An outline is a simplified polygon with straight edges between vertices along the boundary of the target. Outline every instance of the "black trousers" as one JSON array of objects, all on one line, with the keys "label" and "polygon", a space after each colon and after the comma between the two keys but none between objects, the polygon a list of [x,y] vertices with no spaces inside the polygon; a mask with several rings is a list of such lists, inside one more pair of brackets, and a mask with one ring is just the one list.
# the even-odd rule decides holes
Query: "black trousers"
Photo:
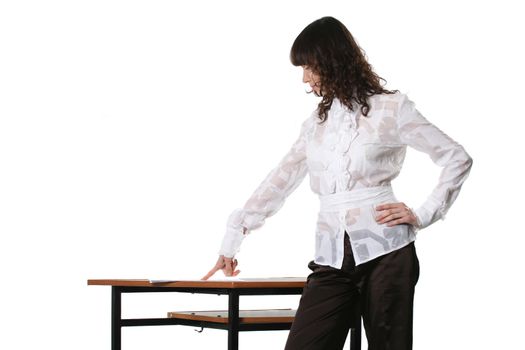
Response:
[{"label": "black trousers", "polygon": [[355,264],[348,235],[345,231],[344,258],[341,269],[317,264],[312,261],[307,265],[312,271],[308,278],[300,300],[297,312],[286,343],[285,350],[338,350],[343,349],[348,332],[359,319],[355,313],[361,313],[368,343],[368,350],[412,350],[413,306],[414,291],[419,275],[419,263],[413,242],[402,248],[357,266]]}]

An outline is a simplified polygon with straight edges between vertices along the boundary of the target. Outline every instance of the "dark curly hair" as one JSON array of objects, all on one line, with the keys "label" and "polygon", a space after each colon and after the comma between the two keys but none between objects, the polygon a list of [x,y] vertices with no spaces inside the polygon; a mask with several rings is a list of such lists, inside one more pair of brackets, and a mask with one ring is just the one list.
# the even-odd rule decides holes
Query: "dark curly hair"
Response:
[{"label": "dark curly hair", "polygon": [[293,44],[290,53],[290,60],[294,66],[307,66],[320,77],[320,92],[318,96],[322,96],[322,100],[318,105],[318,113],[322,124],[325,120],[334,98],[338,99],[351,110],[355,109],[352,102],[357,102],[361,107],[362,114],[366,116],[370,108],[367,100],[370,96],[383,93],[392,94],[399,90],[387,90],[382,87],[380,81],[386,82],[386,80],[378,76],[367,61],[364,51],[360,48],[347,28],[339,21],[332,17],[323,17],[311,23],[298,35]]}]

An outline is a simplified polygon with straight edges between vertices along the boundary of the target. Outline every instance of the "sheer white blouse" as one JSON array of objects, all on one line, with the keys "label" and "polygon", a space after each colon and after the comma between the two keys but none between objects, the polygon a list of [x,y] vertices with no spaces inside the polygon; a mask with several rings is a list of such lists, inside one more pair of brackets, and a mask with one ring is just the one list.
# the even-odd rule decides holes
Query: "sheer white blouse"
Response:
[{"label": "sheer white blouse", "polygon": [[[219,253],[232,258],[238,251],[243,239],[252,231],[262,226],[267,218],[275,214],[282,206],[287,198],[299,185],[308,172],[311,190],[320,198],[320,206],[315,233],[315,263],[341,268],[344,252],[344,232],[348,232],[356,264],[358,265],[402,247],[415,240],[417,231],[444,217],[457,196],[471,169],[472,160],[463,147],[423,117],[404,93],[374,95],[369,98],[370,111],[367,116],[362,115],[359,105],[352,111],[335,98],[325,122],[320,125],[316,110],[302,124],[299,136],[288,152],[257,188],[242,208],[235,209],[228,218],[226,230]],[[399,174],[405,157],[407,145],[428,154],[434,163],[442,168],[438,183],[423,204],[413,211],[419,221],[417,226],[402,224],[389,227],[375,221],[375,206],[380,203],[398,202],[390,186],[391,181]]]}]

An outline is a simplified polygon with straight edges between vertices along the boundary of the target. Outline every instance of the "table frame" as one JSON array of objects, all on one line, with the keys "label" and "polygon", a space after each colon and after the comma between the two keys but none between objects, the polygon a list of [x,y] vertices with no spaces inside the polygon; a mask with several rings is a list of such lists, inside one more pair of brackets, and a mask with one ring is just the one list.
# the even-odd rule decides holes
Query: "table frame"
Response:
[{"label": "table frame", "polygon": [[[88,280],[88,285],[111,285],[111,350],[121,350],[122,327],[146,326],[181,325],[205,328],[223,329],[228,331],[228,350],[238,350],[239,342],[239,332],[246,331],[258,331],[289,330],[291,326],[289,322],[259,323],[239,323],[239,299],[241,295],[298,295],[302,294],[303,287],[248,287],[239,283],[229,282],[229,287],[210,287],[180,286],[175,286],[171,283],[161,284],[150,284],[146,281],[142,281],[136,285],[125,285],[125,280]],[[228,323],[220,323],[207,321],[172,318],[144,318],[122,319],[122,293],[160,293],[170,292],[200,294],[207,294],[228,295]],[[356,321],[357,327],[351,329],[350,350],[356,350],[361,348],[361,320],[358,314],[358,318]]]}]

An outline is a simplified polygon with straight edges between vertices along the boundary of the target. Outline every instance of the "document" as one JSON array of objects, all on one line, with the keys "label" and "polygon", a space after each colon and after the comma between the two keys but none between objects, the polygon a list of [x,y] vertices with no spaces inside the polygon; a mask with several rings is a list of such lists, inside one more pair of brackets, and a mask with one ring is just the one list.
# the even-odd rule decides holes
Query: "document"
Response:
[{"label": "document", "polygon": [[239,277],[229,277],[226,276],[218,278],[210,279],[206,281],[203,281],[199,279],[150,279],[149,282],[153,284],[158,283],[188,282],[195,282],[199,281],[204,283],[209,282],[227,282],[231,281],[254,282],[302,282],[306,280],[306,277],[255,277],[251,278]]}]

